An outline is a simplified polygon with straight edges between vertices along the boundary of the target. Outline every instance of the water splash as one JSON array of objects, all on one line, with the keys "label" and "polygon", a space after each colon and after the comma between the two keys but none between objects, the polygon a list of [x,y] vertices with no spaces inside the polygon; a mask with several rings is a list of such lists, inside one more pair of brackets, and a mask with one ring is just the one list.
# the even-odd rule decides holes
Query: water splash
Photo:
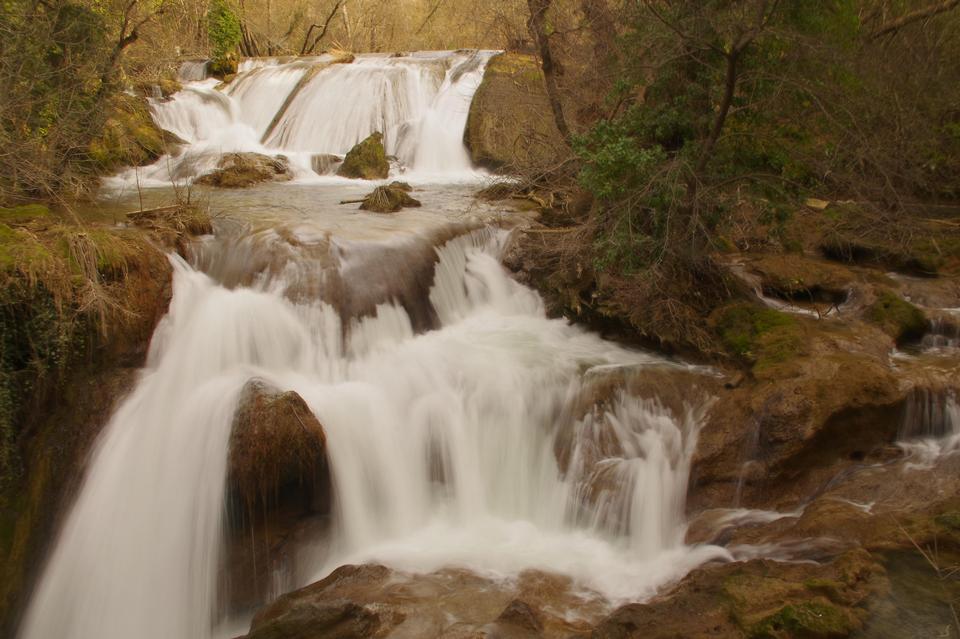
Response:
[{"label": "water splash", "polygon": [[493,52],[427,52],[398,57],[376,54],[359,55],[351,64],[335,63],[327,56],[286,61],[262,59],[244,61],[236,78],[225,88],[215,79],[201,79],[198,63],[186,64],[181,70],[182,78],[191,78],[182,91],[168,99],[151,101],[151,109],[157,124],[189,143],[151,166],[127,170],[106,183],[116,189],[133,186],[168,186],[172,182],[190,181],[213,169],[224,152],[246,151],[287,157],[299,181],[320,179],[312,169],[314,156],[325,154],[343,155],[374,131],[383,133],[387,155],[395,156],[397,168],[420,180],[477,177],[462,140],[471,102],[482,79],[486,65]]},{"label": "water splash", "polygon": [[[529,567],[561,572],[614,601],[643,598],[702,562],[731,555],[715,546],[685,547],[682,542],[682,512],[687,475],[703,406],[695,402],[680,416],[657,404],[618,393],[608,408],[572,424],[576,462],[561,470],[556,453],[557,438],[591,368],[665,366],[661,359],[610,344],[563,321],[546,319],[539,296],[509,279],[497,261],[504,233],[488,231],[455,238],[438,250],[436,273],[429,298],[441,322],[438,329],[417,333],[404,309],[388,302],[345,324],[339,311],[320,301],[296,303],[282,293],[283,271],[250,287],[228,289],[176,259],[172,310],[157,330],[145,376],[105,429],[76,504],[67,521],[26,618],[22,639],[206,638],[217,618],[215,573],[220,551],[227,440],[239,391],[250,377],[300,394],[325,427],[335,496],[332,537],[318,542],[296,578],[302,585],[347,562],[379,561],[419,572],[454,564],[498,576],[509,576]],[[584,500],[583,487],[610,468],[618,483],[597,503]],[[613,448],[587,459],[599,436]]]},{"label": "water splash", "polygon": [[960,405],[957,400],[956,392],[952,389],[933,390],[922,388],[912,391],[907,400],[898,437],[898,444],[911,458],[908,466],[922,468],[931,468],[940,457],[960,451]]}]

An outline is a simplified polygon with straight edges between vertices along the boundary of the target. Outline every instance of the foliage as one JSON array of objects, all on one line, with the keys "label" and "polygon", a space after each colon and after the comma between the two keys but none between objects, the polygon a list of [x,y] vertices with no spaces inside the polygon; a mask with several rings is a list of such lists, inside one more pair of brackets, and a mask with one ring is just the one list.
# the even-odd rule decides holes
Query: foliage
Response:
[{"label": "foliage", "polygon": [[[652,265],[669,253],[682,259],[694,259],[718,239],[716,232],[732,207],[749,203],[777,228],[810,195],[865,199],[902,213],[908,199],[960,199],[959,111],[960,73],[946,61],[960,54],[959,22],[940,17],[905,35],[894,34],[881,51],[867,36],[871,28],[864,0],[833,0],[826,2],[744,0],[711,2],[635,3],[622,39],[620,79],[610,99],[614,112],[575,140],[574,149],[583,163],[579,182],[603,202],[607,222],[598,229],[599,265],[623,264],[629,270]],[[610,246],[616,246],[617,259],[609,259]],[[900,56],[918,61],[908,66]]]},{"label": "foliage", "polygon": [[240,19],[225,0],[211,0],[207,14],[207,29],[211,50],[211,56],[216,61],[223,60],[235,52],[241,41],[242,36]]}]

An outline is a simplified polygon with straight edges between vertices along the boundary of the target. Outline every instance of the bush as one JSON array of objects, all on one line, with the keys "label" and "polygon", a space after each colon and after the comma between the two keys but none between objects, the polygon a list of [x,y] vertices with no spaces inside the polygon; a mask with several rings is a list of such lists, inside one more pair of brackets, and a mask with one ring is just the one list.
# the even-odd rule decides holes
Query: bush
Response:
[{"label": "bush", "polygon": [[240,20],[225,0],[212,0],[207,15],[207,25],[212,57],[215,63],[225,60],[234,53],[241,41],[242,36]]}]

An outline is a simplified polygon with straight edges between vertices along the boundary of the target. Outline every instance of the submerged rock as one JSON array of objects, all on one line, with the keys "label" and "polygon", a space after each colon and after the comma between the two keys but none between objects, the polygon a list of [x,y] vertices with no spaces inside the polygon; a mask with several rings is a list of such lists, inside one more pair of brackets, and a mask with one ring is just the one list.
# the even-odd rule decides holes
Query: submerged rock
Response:
[{"label": "submerged rock", "polygon": [[400,182],[394,182],[388,185],[378,187],[363,200],[360,209],[380,213],[393,213],[407,207],[421,207],[421,202],[408,194],[412,189],[408,184]]},{"label": "submerged rock", "polygon": [[217,169],[197,179],[195,183],[224,188],[242,188],[269,181],[287,181],[293,178],[287,158],[283,156],[271,157],[266,155],[250,152],[227,153],[220,159]]},{"label": "submerged rock", "polygon": [[337,172],[339,176],[354,179],[374,180],[387,178],[389,173],[389,165],[383,143],[383,135],[379,132],[375,132],[353,147],[347,154]]},{"label": "submerged rock", "polygon": [[316,154],[311,157],[311,167],[313,171],[319,175],[328,175],[333,174],[336,167],[343,162],[343,157],[332,154]]}]

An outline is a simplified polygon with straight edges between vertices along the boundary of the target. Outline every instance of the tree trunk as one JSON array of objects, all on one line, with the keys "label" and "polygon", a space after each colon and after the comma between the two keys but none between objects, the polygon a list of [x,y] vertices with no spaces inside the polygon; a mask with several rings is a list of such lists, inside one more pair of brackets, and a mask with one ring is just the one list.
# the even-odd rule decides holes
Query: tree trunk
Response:
[{"label": "tree trunk", "polygon": [[570,144],[570,132],[565,119],[557,80],[560,70],[551,53],[549,39],[546,28],[546,13],[553,0],[528,0],[529,14],[528,27],[536,43],[541,60],[547,95],[557,128],[566,143]]}]

